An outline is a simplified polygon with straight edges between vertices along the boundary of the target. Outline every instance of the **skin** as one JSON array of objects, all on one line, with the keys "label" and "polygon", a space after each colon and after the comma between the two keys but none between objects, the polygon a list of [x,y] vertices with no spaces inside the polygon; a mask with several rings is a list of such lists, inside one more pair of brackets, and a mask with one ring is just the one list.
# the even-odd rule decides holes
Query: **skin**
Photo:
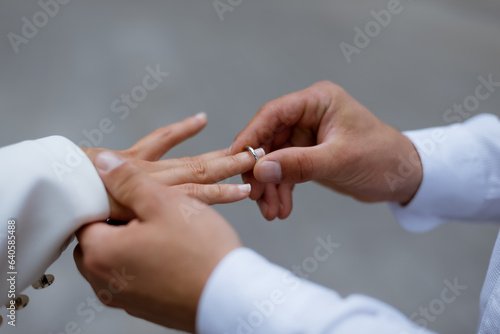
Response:
[{"label": "skin", "polygon": [[[164,166],[150,170],[143,167],[151,164],[125,158],[108,151],[94,155],[94,162],[112,200],[136,218],[124,226],[112,226],[105,223],[88,224],[76,233],[79,243],[73,254],[78,268],[100,298],[99,291],[109,288],[114,279],[113,271],[124,272],[133,278],[120,286],[121,291],[113,295],[112,300],[100,300],[110,306],[123,308],[130,314],[161,325],[195,333],[197,308],[205,285],[214,268],[229,253],[242,245],[238,236],[226,220],[206,205],[168,184],[181,175],[181,170],[171,174],[164,172]],[[264,147],[269,154],[260,159],[244,176],[252,185],[251,198],[259,200],[260,209],[267,219],[284,218],[290,214],[292,206],[292,190],[295,183],[313,180],[335,190],[366,202],[380,201],[409,202],[416,192],[422,179],[422,170],[417,152],[409,140],[398,131],[382,122],[339,87],[331,83],[323,82],[265,104],[247,127],[238,135],[228,153],[230,157],[237,157],[245,146]],[[411,158],[415,162],[415,171],[392,190],[384,176],[386,172],[398,173],[399,156]],[[264,175],[262,164],[267,161],[278,161],[282,170],[279,180],[269,180],[269,175]],[[164,163],[175,169],[186,169],[182,160]],[[211,177],[193,178],[188,172],[182,181],[190,182],[196,180],[207,182]]]},{"label": "skin", "polygon": [[[122,290],[112,295],[112,300],[101,299],[107,306],[122,308],[132,315],[168,327],[191,332],[195,332],[196,312],[201,294],[208,278],[218,263],[231,251],[242,245],[234,230],[225,219],[207,205],[185,195],[182,191],[165,185],[154,179],[131,162],[123,160],[121,165],[112,170],[106,168],[102,153],[97,156],[96,167],[110,195],[116,202],[130,210],[136,218],[124,226],[114,226],[103,223],[95,223],[86,226],[76,233],[80,244],[74,249],[74,258],[80,272],[90,283],[99,298],[103,296],[98,293],[103,289],[109,290],[109,284],[113,281],[113,288]],[[114,280],[113,269],[120,273],[125,270],[126,275],[132,278],[121,284]]]},{"label": "skin", "polygon": [[[207,124],[207,117],[190,117],[180,122],[160,128],[141,139],[129,149],[118,151],[112,151],[117,155],[133,163],[146,173],[166,185],[174,186],[190,196],[210,205],[215,204],[230,203],[242,200],[248,197],[250,193],[250,188],[242,190],[236,184],[214,184],[228,178],[251,170],[255,163],[255,158],[246,151],[233,156],[226,156],[227,149],[212,152],[193,157],[187,157],[179,159],[172,159],[158,160],[175,146],[200,132]],[[129,220],[135,217],[129,210],[118,203],[109,195],[111,211],[110,218],[117,220]],[[82,148],[91,161],[95,163],[95,157],[102,151],[111,151],[101,148]]]},{"label": "skin", "polygon": [[[422,166],[417,152],[410,140],[399,131],[380,121],[368,110],[340,87],[330,82],[319,82],[304,90],[283,96],[264,105],[250,122],[237,136],[228,153],[233,154],[240,151],[246,146],[263,147],[268,154],[257,162],[252,172],[244,174],[243,179],[252,185],[251,199],[256,200],[263,215],[268,220],[288,218],[292,209],[292,191],[295,184],[313,180],[333,190],[365,202],[391,201],[406,204],[412,199],[419,187],[422,177]],[[397,182],[391,187],[386,175],[399,175],[400,157],[413,162],[414,172],[401,182]],[[271,178],[264,173],[263,164],[270,161],[278,162],[281,169],[281,178]]]}]

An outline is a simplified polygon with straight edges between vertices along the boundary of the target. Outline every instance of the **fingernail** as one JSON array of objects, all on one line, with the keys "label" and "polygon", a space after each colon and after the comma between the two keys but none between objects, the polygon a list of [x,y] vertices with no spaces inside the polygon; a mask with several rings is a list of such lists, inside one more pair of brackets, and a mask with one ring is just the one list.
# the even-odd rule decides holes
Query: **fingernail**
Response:
[{"label": "fingernail", "polygon": [[259,149],[255,150],[255,154],[256,153],[258,158],[262,158],[265,154],[265,150],[262,148],[257,148]]},{"label": "fingernail", "polygon": [[241,185],[238,185],[238,188],[242,193],[247,194],[251,192],[251,185],[249,184],[245,184]]},{"label": "fingernail", "polygon": [[201,120],[205,121],[207,118],[207,114],[205,112],[201,112],[197,114],[194,117]]},{"label": "fingernail", "polygon": [[226,153],[226,155],[230,155],[232,148],[232,144],[228,149]]},{"label": "fingernail", "polygon": [[280,181],[282,176],[282,171],[279,162],[273,161],[265,161],[259,166],[258,171],[258,175],[260,176],[260,180],[261,182],[270,183],[275,183]]},{"label": "fingernail", "polygon": [[126,161],[117,155],[109,151],[105,151],[103,152],[98,154],[95,159],[95,165],[97,169],[104,172],[108,172],[114,169],[119,166],[125,162]]}]

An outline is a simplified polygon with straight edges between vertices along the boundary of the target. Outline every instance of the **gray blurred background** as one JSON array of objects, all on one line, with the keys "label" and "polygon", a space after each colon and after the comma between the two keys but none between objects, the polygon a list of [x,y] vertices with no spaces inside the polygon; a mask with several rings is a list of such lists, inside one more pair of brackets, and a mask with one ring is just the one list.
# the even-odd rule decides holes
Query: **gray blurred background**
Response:
[{"label": "gray blurred background", "polygon": [[[202,111],[208,113],[209,123],[204,132],[170,152],[167,157],[189,156],[229,146],[236,135],[264,103],[287,93],[302,89],[319,80],[329,80],[340,84],[384,121],[402,130],[448,124],[443,117],[445,111],[475,92],[479,75],[500,79],[500,0],[455,1],[449,0],[417,1],[401,0],[402,11],[348,63],[339,46],[342,41],[354,45],[354,29],[374,20],[369,11],[387,9],[388,0],[329,1],[323,0],[245,0],[219,17],[211,1],[93,1],[75,0],[65,5],[31,38],[15,52],[7,36],[10,32],[22,35],[23,16],[32,21],[41,8],[37,1],[3,0],[0,4],[0,146],[59,133],[77,142],[85,139],[82,131],[95,129],[103,118],[111,119],[116,129],[104,137],[101,146],[116,149],[126,148],[154,129]],[[387,302],[408,316],[440,297],[445,281],[456,279],[469,288],[428,325],[440,333],[474,333],[478,319],[478,301],[498,227],[459,223],[445,225],[427,234],[411,234],[400,227],[385,204],[367,205],[330,192],[314,184],[305,184],[296,187],[294,213],[285,221],[267,222],[262,218],[256,205],[249,200],[217,208],[237,229],[245,244],[287,269],[312,255],[318,237],[332,236],[332,240],[341,244],[336,253],[311,274],[311,280],[336,290],[344,296],[354,293],[366,294]],[[94,294],[77,271],[72,259],[73,244],[48,271],[56,276],[56,284],[43,291],[26,290],[31,299],[29,307],[18,313],[18,326],[14,329],[4,323],[0,331],[7,333],[64,333],[74,322],[81,333],[171,333],[165,329],[131,317],[121,310],[107,309],[83,317],[76,309]],[[110,108],[113,101],[143,82],[147,66],[157,66],[171,75],[122,121]],[[485,112],[500,114],[500,90],[483,102],[474,114]]]}]

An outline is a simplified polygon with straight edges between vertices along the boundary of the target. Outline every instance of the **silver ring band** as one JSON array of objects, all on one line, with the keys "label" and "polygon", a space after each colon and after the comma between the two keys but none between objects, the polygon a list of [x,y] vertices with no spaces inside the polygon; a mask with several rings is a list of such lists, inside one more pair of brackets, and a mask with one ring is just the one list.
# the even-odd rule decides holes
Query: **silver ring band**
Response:
[{"label": "silver ring band", "polygon": [[248,146],[246,146],[246,150],[248,150],[254,157],[256,161],[258,161],[258,157],[255,151],[252,147]]}]

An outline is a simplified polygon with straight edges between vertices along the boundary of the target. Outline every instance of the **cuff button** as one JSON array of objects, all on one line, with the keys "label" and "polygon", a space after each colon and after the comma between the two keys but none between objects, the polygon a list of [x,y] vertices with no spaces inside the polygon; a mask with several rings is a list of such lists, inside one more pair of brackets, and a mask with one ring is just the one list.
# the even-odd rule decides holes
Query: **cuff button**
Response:
[{"label": "cuff button", "polygon": [[27,306],[29,302],[29,299],[27,295],[23,295],[21,294],[15,299],[13,299],[6,303],[5,306],[6,308],[10,308],[13,304],[16,311],[20,310]]},{"label": "cuff button", "polygon": [[55,279],[54,275],[47,274],[45,275],[44,275],[37,281],[32,284],[32,287],[37,290],[46,288],[51,285],[52,285]]}]

